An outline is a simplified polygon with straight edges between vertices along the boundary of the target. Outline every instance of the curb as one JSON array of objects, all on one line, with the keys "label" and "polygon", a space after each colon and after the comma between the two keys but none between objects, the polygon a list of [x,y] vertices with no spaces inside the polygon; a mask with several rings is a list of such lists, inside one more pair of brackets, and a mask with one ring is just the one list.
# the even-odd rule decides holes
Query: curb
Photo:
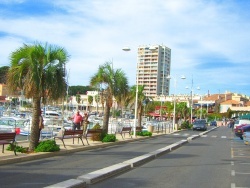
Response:
[{"label": "curb", "polygon": [[66,187],[71,188],[85,188],[86,186],[86,182],[80,180],[74,179],[70,179],[65,181],[49,186],[45,187],[46,188],[68,188]]},{"label": "curb", "polygon": [[92,184],[103,180],[113,176],[116,175],[120,174],[131,169],[131,168],[130,164],[120,163],[113,165],[96,171],[86,174],[77,177],[78,180],[81,180],[87,183],[88,184]]}]

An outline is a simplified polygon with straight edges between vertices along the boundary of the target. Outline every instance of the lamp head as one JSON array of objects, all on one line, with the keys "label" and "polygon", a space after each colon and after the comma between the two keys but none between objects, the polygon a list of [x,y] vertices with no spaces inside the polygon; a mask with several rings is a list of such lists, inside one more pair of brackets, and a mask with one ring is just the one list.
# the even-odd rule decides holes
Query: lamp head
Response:
[{"label": "lamp head", "polygon": [[129,47],[125,46],[125,47],[121,49],[124,51],[130,51],[131,49]]}]

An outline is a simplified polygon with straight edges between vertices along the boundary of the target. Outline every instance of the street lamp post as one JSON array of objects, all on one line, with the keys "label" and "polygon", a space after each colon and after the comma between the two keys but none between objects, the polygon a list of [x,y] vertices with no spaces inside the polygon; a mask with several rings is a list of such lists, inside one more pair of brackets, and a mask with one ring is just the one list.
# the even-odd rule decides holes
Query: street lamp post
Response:
[{"label": "street lamp post", "polygon": [[201,97],[201,104],[200,115],[200,119],[202,119],[202,106],[203,108],[202,103],[202,94]]},{"label": "street lamp post", "polygon": [[[193,111],[193,90],[192,88],[190,92],[191,98],[191,102],[190,106],[191,110],[190,117],[190,122],[192,125]],[[189,87],[186,87],[186,89],[189,89]],[[190,87],[193,88],[193,87],[194,86]]]},{"label": "street lamp post", "polygon": [[[202,93],[200,96],[201,101],[200,102],[200,119],[202,119]],[[197,87],[197,90],[200,90],[200,87]]]},{"label": "street lamp post", "polygon": [[[136,76],[136,94],[135,105],[134,120],[134,127],[133,136],[136,137],[136,125],[138,109],[138,63],[137,61]],[[125,47],[121,50],[125,51],[129,51],[132,50],[128,47]]]},{"label": "street lamp post", "polygon": [[[190,115],[191,113],[190,118],[190,122],[192,125],[193,115],[193,75],[192,78],[191,91],[191,102],[190,109],[191,107],[191,112]],[[197,90],[200,90],[200,87],[197,87]],[[188,85],[186,88],[187,89],[189,89]]]},{"label": "street lamp post", "polygon": [[[177,81],[176,77],[174,77],[174,92],[173,99],[174,105],[173,116],[173,120],[172,129],[173,131],[175,126],[176,112],[176,101],[175,97],[176,93]],[[187,78],[183,75],[179,78],[184,79],[185,79]],[[171,78],[170,74],[167,78],[167,79],[171,79]]]}]

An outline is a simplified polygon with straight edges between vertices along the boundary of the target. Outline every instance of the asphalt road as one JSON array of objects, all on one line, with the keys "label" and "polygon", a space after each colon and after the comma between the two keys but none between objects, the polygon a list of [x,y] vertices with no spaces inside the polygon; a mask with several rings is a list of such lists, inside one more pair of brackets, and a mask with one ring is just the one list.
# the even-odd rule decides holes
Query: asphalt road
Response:
[{"label": "asphalt road", "polygon": [[[231,129],[225,127],[221,127],[201,137],[194,140],[178,149],[171,152],[143,165],[121,175],[98,183],[99,184],[90,185],[91,188],[103,188],[114,187],[125,188],[129,187],[144,188],[150,188],[154,187],[161,188],[192,188],[196,187],[209,188],[233,188],[238,187],[245,188],[250,187],[250,163],[249,159],[250,150],[249,146],[244,145],[243,142],[232,134]],[[184,135],[181,131],[179,135]]]},{"label": "asphalt road", "polygon": [[187,131],[182,131],[181,135],[173,134],[175,135],[165,135],[157,137],[153,137],[142,141],[131,142],[113,146],[108,148],[103,148],[92,150],[74,153],[62,156],[58,156],[50,158],[27,162],[25,162],[9,165],[4,165],[0,166],[0,177],[1,187],[15,187],[22,188],[37,187],[35,188],[44,187],[50,185],[73,178],[75,178],[81,175],[106,167],[110,166],[114,164],[119,163],[161,148],[186,138],[193,134],[197,134],[197,132]]}]

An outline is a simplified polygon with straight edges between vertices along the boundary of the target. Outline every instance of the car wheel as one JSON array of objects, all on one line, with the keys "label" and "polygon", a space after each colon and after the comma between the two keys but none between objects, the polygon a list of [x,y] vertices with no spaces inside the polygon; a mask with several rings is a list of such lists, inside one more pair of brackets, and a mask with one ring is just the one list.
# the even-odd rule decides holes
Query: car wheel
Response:
[{"label": "car wheel", "polygon": [[240,136],[240,139],[243,140],[243,138],[244,137]]}]

